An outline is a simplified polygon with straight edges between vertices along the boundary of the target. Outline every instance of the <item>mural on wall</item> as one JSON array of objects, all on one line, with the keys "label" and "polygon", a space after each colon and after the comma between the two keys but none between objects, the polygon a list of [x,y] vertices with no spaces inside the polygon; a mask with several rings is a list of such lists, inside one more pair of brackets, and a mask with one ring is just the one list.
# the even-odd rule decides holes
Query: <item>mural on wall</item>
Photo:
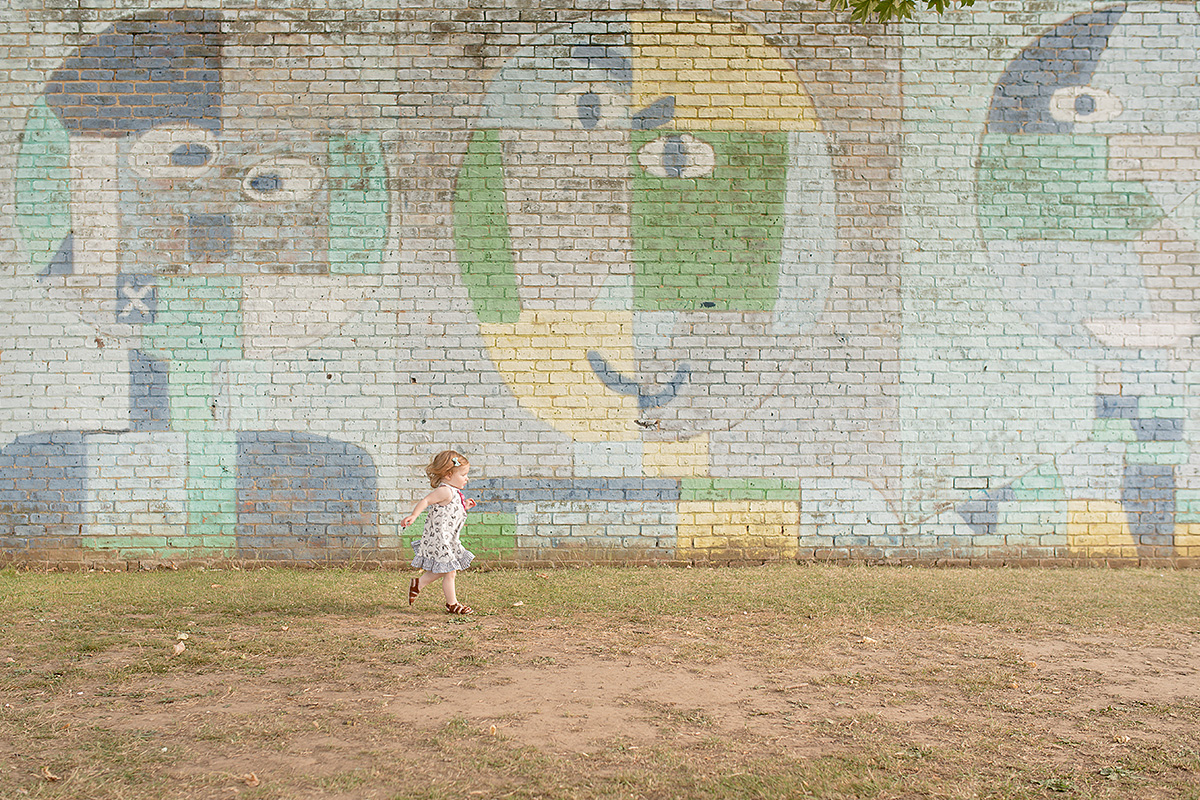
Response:
[{"label": "mural on wall", "polygon": [[216,10],[172,10],[124,18],[79,45],[47,80],[42,98],[29,111],[18,154],[16,192],[18,232],[29,258],[27,268],[49,295],[105,335],[129,347],[128,426],[117,432],[60,431],[22,436],[0,451],[0,498],[27,546],[110,550],[122,555],[344,559],[378,547],[376,471],[371,455],[354,445],[306,432],[239,430],[231,421],[228,364],[236,359],[262,359],[316,342],[353,316],[355,304],[376,282],[386,244],[390,201],[378,134],[354,128],[355,89],[315,94],[293,70],[315,54],[334,59],[337,45],[307,37],[276,36],[270,45],[233,32]]},{"label": "mural on wall", "polygon": [[994,533],[1005,519],[1062,533],[1072,551],[1085,555],[1167,558],[1200,518],[1195,465],[1187,434],[1186,384],[1195,334],[1200,332],[1194,299],[1200,258],[1197,212],[1200,201],[1200,83],[1194,59],[1177,60],[1176,54],[1194,52],[1200,20],[1194,3],[1129,3],[1079,13],[1046,31],[1012,60],[995,86],[978,164],[979,223],[992,268],[1010,289],[1006,301],[1043,337],[1096,369],[1095,423],[1091,439],[1010,486],[964,504],[958,510],[979,533]]},{"label": "mural on wall", "polygon": [[[808,71],[840,50],[773,22],[747,23],[740,12],[609,10],[554,23],[521,17],[493,62],[442,30],[431,45],[396,18],[371,31],[314,13],[202,9],[123,12],[70,40],[21,97],[20,122],[13,122],[11,236],[0,287],[4,421],[0,452],[0,554],[19,558],[344,560],[404,558],[393,503],[410,501],[405,462],[443,444],[477,454],[484,477],[470,485],[480,504],[464,535],[480,556],[511,560],[870,558],[1184,557],[1200,552],[1200,449],[1191,446],[1200,404],[1192,395],[1200,257],[1200,82],[1194,61],[1200,17],[1193,3],[1131,2],[1040,14],[1042,31],[1020,18],[940,18],[875,49],[883,78]],[[941,35],[959,29],[1022,34],[1001,53]],[[969,69],[927,70],[962,47],[977,56]],[[935,208],[965,184],[974,185],[977,205]],[[982,401],[931,433],[963,395]],[[999,366],[963,394],[948,383]],[[444,75],[423,60],[443,47]],[[982,321],[986,343],[963,345]],[[52,361],[42,383],[21,380]],[[383,138],[397,148],[389,177]],[[58,342],[76,355],[51,358]]]},{"label": "mural on wall", "polygon": [[[799,483],[794,480],[716,477],[709,446],[713,437],[727,435],[772,396],[824,304],[832,270],[835,233],[832,160],[809,95],[792,65],[754,28],[727,17],[693,12],[633,12],[576,23],[541,36],[512,54],[491,81],[457,182],[454,209],[457,257],[492,360],[522,407],[573,442],[573,477],[485,482],[474,487],[495,499],[481,506],[514,535],[513,545],[531,552],[570,547],[599,552],[688,556],[692,550],[772,551],[795,555],[799,518]],[[570,523],[572,540],[557,538]]]}]

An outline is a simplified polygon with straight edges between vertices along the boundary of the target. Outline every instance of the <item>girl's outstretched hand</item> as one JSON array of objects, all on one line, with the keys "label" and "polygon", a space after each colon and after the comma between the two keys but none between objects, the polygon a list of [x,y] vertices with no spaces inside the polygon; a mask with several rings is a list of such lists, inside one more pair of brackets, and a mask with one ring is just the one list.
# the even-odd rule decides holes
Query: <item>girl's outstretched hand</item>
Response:
[{"label": "girl's outstretched hand", "polygon": [[416,514],[410,514],[410,515],[402,519],[400,523],[402,528],[406,528],[414,522],[417,516]]},{"label": "girl's outstretched hand", "polygon": [[465,508],[468,510],[475,507],[478,503],[473,499],[468,498],[465,503]]}]

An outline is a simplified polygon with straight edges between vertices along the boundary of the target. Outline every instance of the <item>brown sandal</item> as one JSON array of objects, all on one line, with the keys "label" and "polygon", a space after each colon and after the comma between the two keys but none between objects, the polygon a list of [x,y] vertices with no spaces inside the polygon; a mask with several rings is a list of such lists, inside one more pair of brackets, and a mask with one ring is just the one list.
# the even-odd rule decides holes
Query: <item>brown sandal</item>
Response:
[{"label": "brown sandal", "polygon": [[408,601],[409,605],[412,605],[420,592],[419,583],[419,578],[413,578],[409,586]]},{"label": "brown sandal", "polygon": [[457,615],[470,615],[475,613],[472,608],[459,603],[452,604],[448,603],[446,605],[446,613]]}]

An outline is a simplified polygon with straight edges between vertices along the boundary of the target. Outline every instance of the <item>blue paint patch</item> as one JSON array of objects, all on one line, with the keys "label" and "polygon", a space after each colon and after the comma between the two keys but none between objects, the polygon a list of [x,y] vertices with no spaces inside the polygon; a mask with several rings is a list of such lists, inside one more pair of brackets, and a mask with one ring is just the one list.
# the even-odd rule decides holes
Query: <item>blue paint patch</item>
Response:
[{"label": "blue paint patch", "polygon": [[137,432],[166,431],[170,429],[169,366],[167,362],[155,359],[136,349],[130,349],[129,354],[129,389],[130,429]]},{"label": "blue paint patch", "polygon": [[81,529],[84,522],[84,507],[87,496],[87,447],[82,433],[73,430],[23,435],[0,450],[0,555],[9,557],[32,551],[76,550],[82,547]]},{"label": "blue paint patch", "polygon": [[95,134],[122,135],[144,131],[165,123],[189,123],[213,131],[221,129],[221,13],[211,9],[173,9],[121,20],[83,44],[51,76],[45,87],[46,103],[73,135]]},{"label": "blue paint patch", "polygon": [[39,273],[39,277],[46,277],[52,275],[67,275],[74,274],[74,242],[73,233],[69,233],[63,240],[44,270]]},{"label": "blue paint patch", "polygon": [[1125,419],[1134,420],[1139,418],[1139,398],[1134,396],[1098,394],[1095,398],[1096,406],[1096,416],[1100,419]]},{"label": "blue paint patch", "polygon": [[503,478],[472,481],[467,492],[475,498],[480,512],[515,513],[518,506],[539,503],[565,503],[587,501],[660,503],[678,504],[681,496],[680,481],[676,479],[658,478]]},{"label": "blue paint patch", "polygon": [[996,85],[990,107],[987,131],[991,133],[1072,133],[1075,123],[1055,119],[1050,112],[1050,102],[1054,92],[1061,88],[1087,85],[1091,79],[1102,53],[1107,47],[1113,29],[1125,9],[1123,4],[1103,10],[1079,14],[1058,25],[1027,47],[1010,64]]},{"label": "blue paint patch", "polygon": [[999,520],[999,504],[1003,502],[1012,502],[1016,500],[1016,494],[1011,486],[1005,486],[976,498],[965,502],[956,507],[957,512],[976,535],[985,536],[995,535]]},{"label": "blue paint patch", "polygon": [[1122,491],[1122,501],[1135,542],[1142,546],[1174,546],[1176,480],[1173,465],[1159,465],[1128,464],[1125,469]]},{"label": "blue paint patch", "polygon": [[196,143],[188,143],[174,150],[170,155],[170,161],[173,166],[188,167],[195,167],[202,166],[210,160],[213,154],[210,148]]},{"label": "blue paint patch", "polygon": [[298,432],[249,432],[238,433],[237,520],[236,530],[238,554],[243,558],[270,561],[342,562],[377,557],[379,549],[377,486],[377,469],[368,451],[341,441]]},{"label": "blue paint patch", "polygon": [[600,69],[607,71],[610,81],[631,86],[633,80],[631,59],[627,56],[628,48],[624,46],[598,44],[577,44],[572,49],[572,59],[584,61],[589,69]]}]

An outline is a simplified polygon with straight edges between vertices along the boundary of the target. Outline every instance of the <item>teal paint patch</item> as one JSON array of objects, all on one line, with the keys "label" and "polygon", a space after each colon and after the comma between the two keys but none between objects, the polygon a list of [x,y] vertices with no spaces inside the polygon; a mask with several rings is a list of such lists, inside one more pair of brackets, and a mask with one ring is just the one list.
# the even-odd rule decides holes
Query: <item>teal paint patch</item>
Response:
[{"label": "teal paint patch", "polygon": [[1190,489],[1177,489],[1175,494],[1176,512],[1175,522],[1182,524],[1200,523],[1200,490]]},{"label": "teal paint patch", "polygon": [[1102,136],[1045,134],[1035,135],[988,134],[983,139],[978,175],[979,222],[985,240],[1021,240],[1129,241],[1158,222],[1166,216],[1142,183],[1108,180],[1108,139]]},{"label": "teal paint patch", "polygon": [[1190,456],[1190,448],[1185,441],[1135,441],[1127,443],[1125,455],[1127,464],[1152,465],[1162,466],[1187,464]]},{"label": "teal paint patch", "polygon": [[160,277],[157,283],[157,309],[154,322],[143,325],[143,352],[172,362],[191,363],[238,359],[243,355],[241,306],[242,290],[241,278],[237,276]]},{"label": "teal paint patch", "polygon": [[1052,464],[1047,464],[1015,481],[1011,486],[1014,499],[1019,502],[1024,501],[1049,501],[1066,503],[1067,497],[1065,487],[1057,470]]},{"label": "teal paint patch", "polygon": [[187,435],[188,464],[187,509],[187,537],[174,537],[173,544],[195,550],[231,555],[236,552],[237,501],[237,451],[236,432],[218,429],[213,425],[210,429],[189,431]]},{"label": "teal paint patch", "polygon": [[504,192],[503,162],[499,132],[492,128],[475,131],[457,179],[454,200],[455,243],[460,269],[480,322],[513,324],[519,319],[520,309]]},{"label": "teal paint patch", "polygon": [[1069,513],[1067,494],[1059,473],[1053,464],[1045,464],[1037,470],[1022,477],[1011,485],[1011,501],[999,503],[995,535],[1002,536],[1005,546],[1017,548],[1039,548],[1065,545]]},{"label": "teal paint patch", "polygon": [[1093,422],[1091,439],[1095,441],[1108,441],[1137,442],[1137,436],[1131,420],[1127,419],[1098,418]]},{"label": "teal paint patch", "polygon": [[18,150],[15,178],[16,224],[29,256],[30,274],[41,272],[51,261],[71,229],[70,208],[70,149],[68,132],[42,98],[37,101],[29,112]]},{"label": "teal paint patch", "polygon": [[[633,177],[632,229],[636,275],[634,287],[635,310],[773,311],[777,301],[788,162],[788,137],[786,133],[703,131],[676,132],[661,130],[634,132],[631,165]],[[701,177],[657,177],[639,166],[637,153],[654,139],[680,137],[686,134],[712,146],[716,161],[711,173]]]},{"label": "teal paint patch", "polygon": [[798,481],[768,478],[750,479],[718,478],[687,478],[680,482],[680,502],[749,500],[800,501],[800,485]]},{"label": "teal paint patch", "polygon": [[379,274],[387,242],[390,205],[382,147],[376,135],[335,136],[329,143],[329,266],[331,274]]},{"label": "teal paint patch", "polygon": [[158,306],[154,322],[143,325],[143,351],[167,360],[170,428],[186,433],[188,470],[187,497],[187,546],[215,553],[231,554],[236,552],[237,498],[237,447],[236,432],[222,428],[225,398],[213,377],[216,362],[241,358],[243,351],[241,307],[242,283],[238,276],[160,277],[157,286]]}]

